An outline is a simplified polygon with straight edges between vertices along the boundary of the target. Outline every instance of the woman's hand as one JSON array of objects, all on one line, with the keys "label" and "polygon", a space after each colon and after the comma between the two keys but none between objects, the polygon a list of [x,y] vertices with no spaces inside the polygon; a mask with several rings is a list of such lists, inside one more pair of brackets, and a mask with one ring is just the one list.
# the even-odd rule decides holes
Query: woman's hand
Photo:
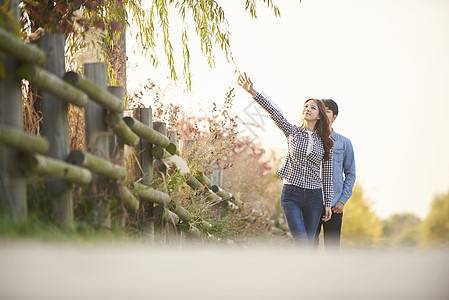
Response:
[{"label": "woman's hand", "polygon": [[331,207],[327,207],[326,205],[325,209],[325,213],[323,217],[322,218],[323,221],[326,222],[330,220],[332,215]]},{"label": "woman's hand", "polygon": [[243,89],[249,93],[254,97],[255,96],[257,92],[253,89],[253,84],[250,79],[249,76],[248,78],[245,72],[244,75],[240,75],[238,79],[238,83]]}]

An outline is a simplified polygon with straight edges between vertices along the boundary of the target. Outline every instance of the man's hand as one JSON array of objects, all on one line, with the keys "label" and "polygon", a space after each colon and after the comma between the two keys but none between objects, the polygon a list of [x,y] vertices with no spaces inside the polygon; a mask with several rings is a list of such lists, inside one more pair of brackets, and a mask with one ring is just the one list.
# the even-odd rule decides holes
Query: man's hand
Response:
[{"label": "man's hand", "polygon": [[256,95],[256,91],[253,88],[253,84],[250,79],[249,76],[248,78],[245,72],[244,75],[240,75],[238,79],[238,83],[243,89],[249,93],[254,97]]},{"label": "man's hand", "polygon": [[344,208],[344,204],[342,202],[338,201],[335,207],[332,208],[333,213],[342,213]]}]

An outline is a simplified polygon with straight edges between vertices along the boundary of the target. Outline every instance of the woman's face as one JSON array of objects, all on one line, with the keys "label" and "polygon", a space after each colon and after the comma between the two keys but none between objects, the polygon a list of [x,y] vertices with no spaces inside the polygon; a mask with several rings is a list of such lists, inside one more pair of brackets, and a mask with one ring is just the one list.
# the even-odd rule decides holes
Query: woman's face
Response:
[{"label": "woman's face", "polygon": [[309,100],[311,101],[306,102],[303,108],[302,117],[304,120],[311,121],[317,121],[319,118],[319,109],[317,103],[313,100]]}]

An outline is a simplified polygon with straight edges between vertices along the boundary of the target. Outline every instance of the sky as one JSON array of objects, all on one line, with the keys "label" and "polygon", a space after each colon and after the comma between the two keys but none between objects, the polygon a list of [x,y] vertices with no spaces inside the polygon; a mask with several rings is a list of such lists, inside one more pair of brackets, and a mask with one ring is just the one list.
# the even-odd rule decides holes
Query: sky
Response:
[{"label": "sky", "polygon": [[[254,83],[255,89],[266,94],[292,123],[299,124],[302,105],[307,98],[333,98],[338,104],[341,111],[333,126],[334,130],[351,139],[354,148],[357,167],[357,180],[372,203],[373,210],[382,218],[398,213],[411,212],[424,219],[435,195],[449,192],[449,146],[447,117],[449,108],[449,1],[441,0],[420,1],[416,0],[303,0],[276,0],[282,18],[278,18],[260,2],[256,21],[244,9],[245,0],[218,1],[224,8],[231,34],[231,48],[239,71],[248,73]],[[139,90],[148,77],[160,88],[162,101],[177,103],[182,109],[195,111],[199,106],[208,111],[214,102],[221,103],[228,88],[235,88],[233,112],[239,115],[241,132],[251,136],[269,150],[273,149],[282,156],[286,153],[285,137],[255,104],[249,95],[238,86],[234,66],[227,63],[222,52],[216,51],[216,67],[212,70],[201,55],[198,38],[190,35],[192,80],[192,91],[187,93],[182,82],[175,83],[170,80],[163,55],[159,68],[153,68],[135,51],[133,28],[128,32],[127,48],[129,60],[128,91]],[[182,74],[181,48],[175,44],[175,55]],[[174,17],[171,26],[174,39],[181,26]],[[150,106],[155,94],[148,93],[145,98]],[[243,124],[248,122],[259,124],[258,128]]]}]

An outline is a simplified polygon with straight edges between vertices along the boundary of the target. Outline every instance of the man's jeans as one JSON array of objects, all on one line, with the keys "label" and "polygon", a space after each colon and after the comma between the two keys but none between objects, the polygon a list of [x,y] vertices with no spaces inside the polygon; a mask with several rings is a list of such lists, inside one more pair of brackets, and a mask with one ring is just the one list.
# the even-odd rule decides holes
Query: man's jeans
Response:
[{"label": "man's jeans", "polygon": [[295,244],[304,246],[307,245],[313,246],[314,238],[321,216],[323,205],[323,200],[322,189],[307,189],[301,188],[291,185],[284,185],[281,194],[280,202]]},{"label": "man's jeans", "polygon": [[319,237],[321,230],[322,226],[324,230],[324,244],[326,249],[338,250],[340,246],[340,240],[342,224],[343,212],[338,214],[336,213],[332,213],[331,219],[326,222],[320,221],[319,225],[317,229],[315,240],[315,247],[319,247]]}]

